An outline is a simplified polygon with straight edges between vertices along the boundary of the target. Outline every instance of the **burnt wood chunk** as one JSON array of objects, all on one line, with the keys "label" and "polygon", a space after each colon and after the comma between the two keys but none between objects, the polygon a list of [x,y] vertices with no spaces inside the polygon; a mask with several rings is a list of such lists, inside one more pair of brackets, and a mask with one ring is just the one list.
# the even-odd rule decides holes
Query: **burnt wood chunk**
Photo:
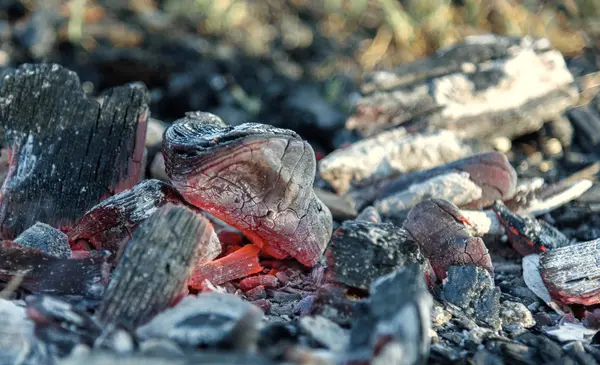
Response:
[{"label": "burnt wood chunk", "polygon": [[412,264],[402,270],[391,273],[376,280],[370,287],[370,297],[357,305],[353,314],[353,322],[348,349],[356,360],[361,360],[367,362],[385,364],[425,364],[429,354],[432,298],[428,291],[423,278],[423,268],[417,264]]},{"label": "burnt wood chunk", "polygon": [[152,215],[160,207],[168,203],[179,204],[184,204],[183,198],[171,185],[157,180],[152,179],[143,181],[133,187],[103,201],[88,211],[67,234],[72,245],[77,245],[81,240],[97,249],[106,249],[112,252],[117,252],[121,244],[125,243],[140,223]]},{"label": "burnt wood chunk", "polygon": [[511,38],[487,34],[469,37],[462,42],[440,50],[429,58],[399,67],[396,72],[378,71],[367,77],[363,89],[363,97],[357,102],[355,114],[347,121],[347,128],[359,130],[366,137],[399,125],[406,124],[417,130],[446,129],[455,132],[459,137],[487,140],[497,137],[513,138],[539,130],[545,122],[559,116],[578,101],[579,93],[572,75],[559,51],[551,48],[549,40],[529,37]]},{"label": "burnt wood chunk", "polygon": [[327,254],[329,271],[334,280],[352,287],[367,289],[374,280],[391,272],[404,268],[408,265],[414,263],[424,264],[425,259],[421,253],[419,246],[406,231],[390,223],[374,223],[363,221],[346,221],[335,231]]},{"label": "burnt wood chunk", "polygon": [[39,221],[61,229],[70,226],[89,209],[107,197],[131,187],[138,182],[142,173],[142,159],[148,111],[146,90],[136,86],[124,86],[108,90],[104,96],[102,104],[85,97],[76,73],[54,64],[26,64],[3,75],[0,88],[0,116],[5,145],[10,149],[10,169],[2,189],[0,205],[0,236],[5,239],[12,239],[29,227]]},{"label": "burnt wood chunk", "polygon": [[548,289],[552,298],[566,304],[575,304],[592,305],[600,303],[600,266],[599,262],[600,254],[600,238],[596,240],[574,244],[564,247],[549,250],[540,255],[540,271],[542,278]]},{"label": "burnt wood chunk", "polygon": [[411,209],[403,226],[420,246],[425,256],[429,261],[438,279],[445,279],[449,266],[458,265],[468,265],[472,264],[485,268],[492,273],[492,262],[486,246],[481,238],[472,236],[466,226],[471,225],[467,218],[463,216],[459,209],[450,202],[439,199],[431,199],[420,203]]},{"label": "burnt wood chunk", "polygon": [[26,247],[10,241],[1,241],[0,246],[0,281],[7,282],[16,277],[23,276],[19,286],[28,291],[38,294],[65,295],[78,295],[95,299],[100,299],[108,279],[108,272],[109,268],[106,262],[107,256],[101,252],[94,252],[83,258],[59,258],[30,247]]},{"label": "burnt wood chunk", "polygon": [[199,254],[210,241],[213,229],[208,219],[188,208],[167,204],[159,209],[138,227],[128,244],[111,280],[97,314],[98,318],[105,323],[121,324],[133,328],[145,323],[158,313],[165,309],[182,294],[187,280],[199,259]]},{"label": "burnt wood chunk", "polygon": [[550,249],[553,249],[569,245],[570,241],[566,236],[547,222],[530,217],[517,215],[509,210],[501,201],[496,201],[492,208],[496,215],[500,224],[504,227],[509,241],[515,250],[524,256],[535,253],[540,253]]},{"label": "burnt wood chunk", "polygon": [[71,258],[71,250],[68,239],[65,233],[46,224],[38,222],[26,230],[17,237],[14,242],[24,246],[40,250],[49,255],[59,258]]},{"label": "burnt wood chunk", "polygon": [[227,126],[220,118],[208,113],[194,112],[179,120],[166,130],[163,143],[163,150],[167,174],[174,185],[187,201],[239,229],[258,247],[265,253],[279,259],[290,256],[307,266],[313,266],[318,262],[330,238],[332,229],[332,217],[330,211],[316,196],[312,188],[316,166],[315,154],[311,146],[293,131],[275,128],[266,124],[247,123],[234,127]]}]

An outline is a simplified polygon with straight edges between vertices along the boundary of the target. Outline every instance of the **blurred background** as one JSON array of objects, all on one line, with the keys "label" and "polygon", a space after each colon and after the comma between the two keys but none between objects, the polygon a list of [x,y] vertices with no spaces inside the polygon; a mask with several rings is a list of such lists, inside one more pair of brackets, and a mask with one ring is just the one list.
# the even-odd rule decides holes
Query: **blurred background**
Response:
[{"label": "blurred background", "polygon": [[[0,5],[0,67],[12,67],[24,62],[57,62],[77,72],[87,93],[96,94],[107,87],[138,81],[145,83],[152,95],[151,116],[169,122],[192,110],[212,111],[233,125],[247,121],[261,121],[294,129],[305,134],[314,127],[319,131],[335,130],[343,124],[358,94],[358,85],[365,74],[378,69],[389,69],[428,55],[469,35],[491,32],[511,36],[527,35],[544,36],[567,57],[590,57],[594,64],[600,45],[600,0],[515,0],[288,0],[93,0],[1,0]],[[325,151],[336,145],[332,139],[308,136]]]}]

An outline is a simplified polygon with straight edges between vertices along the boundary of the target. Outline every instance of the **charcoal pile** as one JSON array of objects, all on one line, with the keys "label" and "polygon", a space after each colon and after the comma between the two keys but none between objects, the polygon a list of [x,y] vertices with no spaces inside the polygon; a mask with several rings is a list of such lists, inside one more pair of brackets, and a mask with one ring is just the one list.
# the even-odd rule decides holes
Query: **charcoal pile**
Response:
[{"label": "charcoal pile", "polygon": [[[161,107],[173,101],[174,120],[153,118],[161,115],[150,87],[156,71],[146,64],[149,77],[136,80],[107,79],[103,91],[91,94],[69,63],[26,63],[3,69],[0,84],[0,120],[5,171],[0,196],[0,364],[388,364],[600,364],[600,163],[600,96],[588,87],[600,61],[587,53],[567,60],[543,38],[514,38],[486,35],[473,37],[392,71],[378,71],[364,78],[353,110],[347,116],[323,101],[311,101],[310,91],[298,91],[305,103],[293,104],[289,109],[313,112],[319,126],[308,139],[306,126],[280,116],[255,122],[219,116],[205,105],[161,99]],[[52,52],[52,39],[47,49],[31,46],[28,53]]]}]

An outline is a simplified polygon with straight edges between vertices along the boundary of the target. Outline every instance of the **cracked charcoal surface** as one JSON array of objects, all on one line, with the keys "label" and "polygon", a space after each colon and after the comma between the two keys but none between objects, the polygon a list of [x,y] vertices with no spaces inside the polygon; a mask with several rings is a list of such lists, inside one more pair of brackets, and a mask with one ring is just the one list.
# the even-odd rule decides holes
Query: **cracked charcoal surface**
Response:
[{"label": "cracked charcoal surface", "polygon": [[[88,211],[67,234],[71,244],[77,244],[79,240],[84,240],[87,244],[91,244],[96,249],[107,249],[114,253],[118,252],[120,246],[126,242],[138,225],[153,214],[160,207],[169,203],[180,205],[186,205],[182,197],[171,185],[154,179],[141,181],[130,189],[126,190],[103,201]],[[220,245],[216,237],[210,242],[214,243],[202,251],[203,261],[208,261],[216,257],[220,252]]]},{"label": "cracked charcoal surface", "polygon": [[447,281],[444,285],[441,293],[443,300],[447,301],[463,309],[466,315],[471,315],[479,321],[485,323],[494,328],[500,327],[501,322],[499,317],[500,303],[499,305],[500,290],[494,286],[494,282],[488,271],[479,267],[472,265],[467,266],[453,266],[449,268]]},{"label": "cracked charcoal surface", "polygon": [[[357,305],[353,318],[349,348],[359,354],[366,349],[375,352],[375,360],[384,363],[413,364],[421,364],[425,362],[429,353],[429,331],[431,323],[430,312],[432,304],[432,299],[423,280],[423,268],[417,264],[413,264],[404,269],[391,273],[378,279],[370,288],[371,296],[366,300]],[[370,348],[377,345],[377,349]]]},{"label": "cracked charcoal surface", "polygon": [[148,110],[145,90],[138,87],[124,86],[108,90],[101,107],[96,101],[85,98],[76,74],[60,66],[51,64],[27,64],[4,74],[0,88],[0,117],[2,124],[4,141],[11,150],[10,170],[2,189],[2,199],[0,203],[0,235],[5,239],[12,239],[39,220],[56,228],[68,227],[86,211],[106,197],[126,189],[138,182],[143,171],[141,165]]},{"label": "cracked charcoal surface", "polygon": [[312,266],[319,260],[331,235],[332,223],[331,213],[317,197],[312,189],[316,165],[314,153],[310,145],[292,131],[255,123],[246,123],[236,127],[228,127],[217,117],[209,113],[194,112],[176,122],[166,131],[163,146],[167,174],[174,185],[189,202],[239,229],[255,244],[268,254],[277,258],[293,257],[305,265]]},{"label": "cracked charcoal surface", "polygon": [[364,289],[368,289],[372,282],[379,277],[404,268],[413,263],[418,263],[423,265],[425,260],[418,246],[404,230],[390,223],[384,223],[380,224],[362,221],[346,221],[333,235],[328,255],[329,266],[335,280],[350,286]]},{"label": "cracked charcoal surface", "polygon": [[212,226],[206,218],[188,208],[167,204],[159,209],[149,218],[141,224],[133,234],[115,271],[96,316],[105,324],[122,324],[133,329],[149,321],[153,316],[167,308],[184,290],[184,285],[199,258],[199,254],[209,242],[213,231]]},{"label": "cracked charcoal surface", "polygon": [[106,255],[101,252],[95,252],[84,258],[60,258],[52,256],[34,248],[26,247],[10,241],[1,241],[0,246],[0,282],[8,282],[16,276],[23,275],[23,278],[19,286],[33,293],[41,293],[55,295],[78,295],[92,299],[100,299],[107,281],[108,269],[106,262]]},{"label": "cracked charcoal surface", "polygon": [[40,250],[52,256],[59,258],[71,258],[71,250],[67,236],[61,231],[43,223],[38,222],[19,235],[14,241],[20,245]]},{"label": "cracked charcoal surface", "polygon": [[432,199],[420,203],[411,209],[403,226],[420,246],[424,255],[429,261],[438,279],[445,279],[448,268],[453,265],[467,265],[474,264],[484,268],[491,272],[492,268],[491,258],[482,239],[471,235],[467,229],[461,213],[456,206],[446,201],[438,199]]}]

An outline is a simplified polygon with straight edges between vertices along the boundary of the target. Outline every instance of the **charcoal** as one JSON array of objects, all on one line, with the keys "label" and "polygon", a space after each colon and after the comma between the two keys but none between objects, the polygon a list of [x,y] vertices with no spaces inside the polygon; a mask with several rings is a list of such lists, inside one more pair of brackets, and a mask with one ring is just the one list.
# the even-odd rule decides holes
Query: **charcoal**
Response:
[{"label": "charcoal", "polygon": [[505,329],[511,327],[515,329],[519,329],[532,327],[535,323],[532,316],[531,312],[522,303],[510,301],[504,301],[500,307],[499,315],[502,322],[502,325]]},{"label": "charcoal", "polygon": [[189,286],[197,290],[202,289],[206,280],[215,285],[220,285],[228,282],[237,279],[261,272],[263,268],[260,264],[258,258],[259,249],[253,245],[247,245],[230,254],[213,261],[207,262],[197,266],[188,282]]},{"label": "charcoal", "polygon": [[10,241],[1,241],[0,246],[0,281],[7,282],[14,278],[19,278],[21,288],[33,293],[59,295],[79,295],[89,298],[96,299],[101,297],[108,279],[108,271],[109,267],[106,262],[107,258],[106,253],[98,251],[83,258],[58,258],[45,253],[39,250],[23,246]]},{"label": "charcoal", "polygon": [[355,310],[350,338],[349,349],[359,352],[367,347],[369,355],[374,357],[372,361],[376,363],[415,364],[425,364],[428,356],[430,336],[429,332],[431,320],[430,315],[432,300],[423,279],[423,268],[417,264],[413,264],[402,270],[386,275],[374,282],[370,289],[371,295],[367,301],[361,303]]},{"label": "charcoal", "polygon": [[12,239],[37,222],[45,223],[57,228],[65,228],[70,226],[89,209],[106,197],[132,187],[140,179],[142,172],[141,164],[146,127],[148,111],[145,91],[139,87],[127,86],[111,89],[106,92],[101,107],[98,102],[85,98],[76,74],[56,64],[24,65],[5,74],[0,89],[0,116],[6,144],[11,150],[10,172],[6,179],[0,205],[0,235],[5,239]]},{"label": "charcoal", "polygon": [[52,364],[53,360],[46,345],[35,337],[33,323],[27,319],[25,309],[7,300],[0,299],[0,364],[22,364],[26,365],[45,364]]},{"label": "charcoal", "polygon": [[328,265],[334,280],[353,287],[368,289],[372,282],[379,277],[403,268],[413,263],[424,264],[425,259],[421,253],[419,247],[404,230],[390,223],[373,223],[361,221],[347,221],[334,233],[328,253]]},{"label": "charcoal", "polygon": [[71,250],[67,236],[61,231],[43,223],[38,222],[26,230],[17,237],[14,242],[26,247],[37,249],[47,254],[57,258],[71,258]]},{"label": "charcoal", "polygon": [[48,296],[31,296],[26,299],[27,305],[27,315],[35,324],[35,332],[36,336],[48,344],[56,355],[61,357],[69,354],[77,344],[83,344],[91,347],[102,332],[101,327],[91,315],[83,311],[76,308],[70,303]]},{"label": "charcoal", "polygon": [[[120,248],[130,237],[140,223],[147,219],[160,207],[168,203],[185,205],[182,197],[171,185],[157,180],[152,179],[143,181],[131,188],[113,196],[101,202],[86,213],[67,234],[71,243],[76,246],[81,240],[96,249],[106,249],[112,252],[118,252]],[[220,245],[217,240],[212,240],[213,245],[207,246],[201,253],[201,262],[209,261],[215,258],[220,252]]]},{"label": "charcoal", "polygon": [[[499,152],[492,151],[475,155],[461,159],[427,170],[404,175],[392,181],[384,187],[382,191],[377,192],[379,201],[385,198],[392,199],[398,199],[397,194],[401,194],[406,191],[421,190],[421,199],[429,194],[431,198],[445,199],[445,196],[451,196],[451,199],[458,199],[464,202],[461,206],[473,208],[479,208],[491,205],[496,200],[510,198],[515,192],[517,181],[517,176],[516,172],[509,162],[505,155]],[[460,177],[464,178],[464,174],[457,176],[451,173],[468,172],[468,177],[474,184],[481,189],[480,197],[476,198],[477,194],[475,186],[464,184],[463,189],[469,189],[473,192],[462,198],[454,198],[453,195],[458,195],[457,192],[442,191],[450,187],[435,188],[424,185],[429,181],[434,180],[428,184],[446,184],[448,179]],[[469,201],[469,196],[474,199]],[[412,208],[410,206],[403,209]],[[458,185],[454,188],[459,189]],[[435,194],[443,194],[438,196]]]},{"label": "charcoal", "polygon": [[350,119],[353,123],[350,127],[361,128],[369,134],[411,121],[420,129],[447,129],[455,132],[461,137],[485,140],[504,136],[512,139],[539,130],[545,122],[559,116],[578,101],[579,92],[560,52],[550,48],[547,40],[527,37],[519,39],[508,38],[489,34],[470,37],[462,42],[442,50],[428,59],[419,61],[402,67],[395,73],[383,71],[369,77],[370,81],[362,88],[370,91],[357,102],[357,113]]},{"label": "charcoal", "polygon": [[322,316],[305,316],[300,318],[299,323],[299,329],[308,336],[310,341],[312,341],[320,346],[323,346],[335,352],[341,352],[345,350],[349,341],[349,331],[345,330],[335,323]]},{"label": "charcoal", "polygon": [[325,286],[316,291],[314,297],[311,297],[310,307],[307,314],[322,316],[342,326],[349,326],[352,322],[354,307],[354,302],[345,297],[344,291],[338,287]]},{"label": "charcoal", "polygon": [[188,208],[168,204],[161,207],[149,218],[143,222],[133,234],[107,288],[104,298],[96,314],[104,324],[122,324],[129,328],[135,328],[149,321],[153,316],[162,311],[182,294],[185,283],[203,251],[209,243],[213,231],[212,226],[207,219]]},{"label": "charcoal", "polygon": [[591,305],[600,303],[600,267],[597,260],[600,251],[600,238],[592,241],[579,243],[547,251],[540,255],[540,271],[542,278],[548,289],[552,298],[566,304],[572,304],[577,303],[587,305]]},{"label": "charcoal", "polygon": [[[574,108],[568,111],[567,114],[575,129],[575,136],[578,140],[580,144],[586,151],[594,153],[597,152],[600,145],[600,112],[591,106],[583,106],[578,108]],[[596,95],[595,99],[600,101],[600,97]]]},{"label": "charcoal", "polygon": [[258,286],[262,286],[265,288],[274,288],[278,286],[279,282],[276,276],[272,275],[258,275],[254,276],[248,277],[239,282],[239,287],[241,290],[246,291],[254,288]]},{"label": "charcoal", "polygon": [[411,209],[403,226],[420,246],[424,255],[429,261],[438,279],[445,279],[448,268],[453,265],[467,265],[474,264],[492,272],[492,262],[487,249],[481,238],[472,236],[466,226],[471,224],[462,214],[458,208],[449,202],[438,199],[432,199],[421,202]]},{"label": "charcoal", "polygon": [[166,130],[163,146],[167,175],[186,200],[239,229],[257,246],[264,252],[276,258],[293,257],[306,266],[314,266],[320,258],[331,235],[332,220],[331,213],[317,197],[312,189],[316,166],[315,156],[311,147],[294,132],[256,123],[246,123],[236,127],[229,127],[217,117],[208,113],[195,112],[188,114]]},{"label": "charcoal", "polygon": [[448,270],[448,277],[442,289],[442,299],[455,305],[464,310],[466,315],[473,316],[477,320],[494,328],[498,328],[501,323],[499,316],[500,307],[499,302],[500,294],[500,290],[494,287],[494,282],[488,271],[480,267],[473,265],[465,266],[451,266]]},{"label": "charcoal", "polygon": [[451,132],[441,131],[428,134],[411,135],[405,129],[395,129],[355,143],[347,147],[334,151],[318,162],[320,176],[332,186],[338,194],[344,194],[349,190],[383,181],[400,174],[431,168],[471,155],[474,147],[460,140]]},{"label": "charcoal", "polygon": [[171,309],[165,311],[157,316],[151,321],[137,330],[138,335],[143,339],[156,338],[165,338],[170,339],[182,346],[192,347],[231,348],[242,350],[247,350],[255,347],[258,335],[258,324],[262,315],[261,311],[253,305],[242,300],[234,295],[215,293],[201,293],[197,297],[189,296],[185,298],[177,305]]},{"label": "charcoal", "polygon": [[298,332],[295,326],[285,323],[276,323],[268,324],[261,329],[258,341],[258,347],[260,351],[270,358],[277,360],[282,359],[286,351],[290,346],[297,344],[299,340]]}]

